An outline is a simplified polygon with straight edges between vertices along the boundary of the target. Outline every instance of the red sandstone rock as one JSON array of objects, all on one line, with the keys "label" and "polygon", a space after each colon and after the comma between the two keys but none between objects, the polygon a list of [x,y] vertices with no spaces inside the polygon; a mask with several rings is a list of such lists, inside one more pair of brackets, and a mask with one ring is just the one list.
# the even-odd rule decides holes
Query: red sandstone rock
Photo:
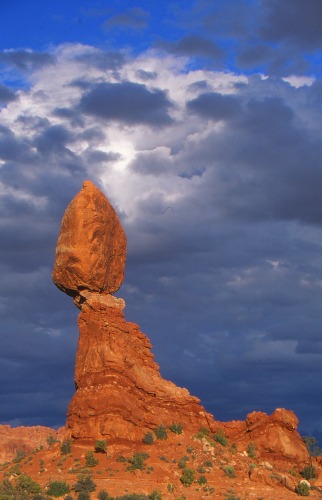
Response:
[{"label": "red sandstone rock", "polygon": [[176,423],[180,423],[191,432],[197,431],[201,427],[214,428],[213,416],[205,412],[198,399],[190,395],[187,390],[178,387],[160,376],[158,365],[155,363],[148,338],[142,333],[137,325],[125,321],[122,310],[125,304],[110,296],[106,297],[102,294],[90,294],[90,300],[83,304],[79,320],[80,337],[76,361],[75,380],[77,391],[68,408],[67,428],[74,439],[86,440],[104,438],[110,441],[117,438],[133,441],[142,439],[146,431],[162,424],[166,426]]},{"label": "red sandstone rock", "polygon": [[119,289],[123,281],[126,253],[126,237],[116,213],[103,193],[91,181],[85,181],[82,189],[75,197],[67,208],[63,218],[57,245],[53,279],[58,288],[73,296],[77,296],[80,291],[85,289],[91,291],[114,293]]},{"label": "red sandstone rock", "polygon": [[223,428],[226,432],[238,445],[239,449],[247,449],[247,445],[251,442],[256,445],[256,453],[264,459],[281,461],[286,460],[301,464],[309,461],[309,455],[307,449],[301,437],[297,431],[298,420],[294,412],[284,409],[278,408],[269,416],[263,412],[253,412],[246,417],[245,426],[237,425],[233,429],[229,424]]},{"label": "red sandstone rock", "polygon": [[63,436],[64,430],[56,431],[50,428],[41,426],[27,427],[22,426],[14,428],[8,425],[0,425],[0,463],[13,459],[17,454],[18,450],[28,453],[40,446],[47,446],[47,438],[52,434],[56,439],[60,439]]}]

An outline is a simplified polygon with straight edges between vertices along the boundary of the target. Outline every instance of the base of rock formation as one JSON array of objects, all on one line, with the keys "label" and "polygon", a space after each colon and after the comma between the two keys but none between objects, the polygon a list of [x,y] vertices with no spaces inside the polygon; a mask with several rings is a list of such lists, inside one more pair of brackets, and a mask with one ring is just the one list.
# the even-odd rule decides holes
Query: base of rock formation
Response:
[{"label": "base of rock formation", "polygon": [[80,335],[76,359],[75,376],[76,392],[68,408],[67,427],[72,439],[90,440],[104,438],[109,440],[122,439],[133,441],[140,440],[146,431],[153,429],[160,425],[168,426],[174,423],[180,423],[192,431],[197,431],[201,426],[211,430],[215,429],[213,416],[205,411],[198,398],[191,396],[187,390],[178,387],[160,376],[159,368],[151,352],[151,344],[136,324],[125,321],[123,313],[124,301],[110,295],[85,292],[82,296],[82,309],[78,322]]}]

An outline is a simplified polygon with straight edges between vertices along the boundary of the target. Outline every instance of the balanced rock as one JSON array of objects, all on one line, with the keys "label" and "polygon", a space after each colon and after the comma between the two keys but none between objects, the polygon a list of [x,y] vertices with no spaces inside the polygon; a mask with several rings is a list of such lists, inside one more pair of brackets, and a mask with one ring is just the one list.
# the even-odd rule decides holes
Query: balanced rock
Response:
[{"label": "balanced rock", "polygon": [[77,298],[82,290],[113,293],[119,289],[123,281],[126,255],[126,237],[117,215],[113,208],[105,196],[92,182],[88,180],[84,182],[83,187],[68,206],[63,218],[57,245],[55,264],[53,274],[53,280],[56,286],[68,294]]},{"label": "balanced rock", "polygon": [[68,207],[64,216],[60,235],[58,240],[53,278],[58,287],[74,297],[75,302],[81,310],[78,323],[80,335],[76,359],[75,378],[76,392],[69,406],[67,420],[67,431],[72,438],[85,441],[102,438],[114,439],[141,440],[145,431],[164,425],[179,423],[196,431],[201,427],[213,428],[213,416],[205,412],[198,399],[190,395],[187,391],[162,378],[153,357],[149,340],[135,324],[126,322],[123,315],[124,301],[111,295],[122,283],[124,270],[126,242],[124,232],[115,212],[106,198],[91,182],[86,181],[82,189]]}]

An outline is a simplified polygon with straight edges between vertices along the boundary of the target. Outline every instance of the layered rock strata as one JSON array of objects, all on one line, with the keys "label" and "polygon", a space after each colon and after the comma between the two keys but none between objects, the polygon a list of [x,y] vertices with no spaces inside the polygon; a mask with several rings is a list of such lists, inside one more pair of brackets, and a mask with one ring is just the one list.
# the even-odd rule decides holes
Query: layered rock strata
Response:
[{"label": "layered rock strata", "polygon": [[114,210],[103,194],[89,181],[85,181],[82,189],[68,207],[64,216],[57,246],[53,280],[60,289],[73,296],[75,302],[81,309],[78,322],[80,335],[76,359],[75,378],[76,392],[68,408],[67,428],[74,439],[88,440],[102,438],[114,439],[141,440],[146,430],[154,428],[161,424],[168,425],[179,423],[193,430],[202,427],[212,428],[214,424],[213,416],[205,412],[198,399],[190,395],[188,391],[180,388],[162,378],[152,355],[150,342],[137,325],[125,321],[123,313],[124,301],[111,296],[121,285],[124,273],[126,242],[124,232]]}]

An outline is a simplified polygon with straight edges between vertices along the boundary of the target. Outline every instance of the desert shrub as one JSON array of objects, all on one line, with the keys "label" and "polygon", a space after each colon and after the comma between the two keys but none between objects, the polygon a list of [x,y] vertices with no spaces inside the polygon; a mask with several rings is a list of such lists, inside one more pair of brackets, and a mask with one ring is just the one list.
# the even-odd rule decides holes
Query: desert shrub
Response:
[{"label": "desert shrub", "polygon": [[83,491],[78,493],[77,500],[90,500],[90,494],[87,492]]},{"label": "desert shrub", "polygon": [[16,457],[12,460],[14,461],[12,462],[19,463],[24,459],[26,455],[24,451],[22,450],[17,450]]},{"label": "desert shrub", "polygon": [[182,474],[180,478],[180,480],[183,485],[188,487],[189,486],[193,483],[195,475],[194,470],[190,468],[184,468]]},{"label": "desert shrub", "polygon": [[235,470],[233,466],[229,465],[223,468],[224,472],[227,476],[231,478],[235,478],[236,476]]},{"label": "desert shrub", "polygon": [[144,470],[146,466],[144,461],[150,456],[146,453],[136,453],[128,460],[129,464],[127,470],[133,471],[134,470]]},{"label": "desert shrub", "polygon": [[101,490],[98,494],[98,500],[111,500],[111,498],[108,493],[104,490]]},{"label": "desert shrub", "polygon": [[182,434],[182,425],[179,423],[174,423],[169,426],[169,430],[174,433],[177,434]]},{"label": "desert shrub", "polygon": [[309,465],[304,467],[300,473],[300,474],[304,479],[308,480],[316,478],[316,471],[315,467],[311,464]]},{"label": "desert shrub", "polygon": [[168,483],[167,488],[167,490],[171,493],[173,493],[175,490],[175,485],[171,483]]},{"label": "desert shrub", "polygon": [[209,430],[207,428],[201,427],[195,437],[199,439],[202,439],[204,437],[208,437],[209,435]]},{"label": "desert shrub", "polygon": [[213,462],[210,460],[205,460],[203,463],[204,466],[207,467],[213,467]]},{"label": "desert shrub", "polygon": [[57,440],[54,435],[50,434],[52,435],[49,435],[46,439],[47,444],[50,446],[54,444],[56,441],[57,443]]},{"label": "desert shrub", "polygon": [[166,440],[168,436],[167,437],[167,432],[165,427],[161,424],[161,425],[157,427],[154,431],[157,438],[157,439],[162,440]]},{"label": "desert shrub", "polygon": [[69,455],[67,454],[71,453],[71,440],[67,439],[69,440],[64,441],[61,446],[61,453],[65,455]]},{"label": "desert shrub", "polygon": [[161,493],[156,490],[153,490],[151,494],[149,496],[149,500],[162,500],[162,497]]},{"label": "desert shrub", "polygon": [[234,489],[229,489],[225,494],[225,500],[241,500],[241,498],[237,496],[236,495]]},{"label": "desert shrub", "polygon": [[213,436],[214,441],[215,441],[222,445],[223,446],[227,446],[228,442],[228,440],[224,434],[223,433],[222,429],[219,429]]},{"label": "desert shrub", "polygon": [[300,496],[309,496],[310,494],[310,485],[303,481],[300,481],[295,488],[295,492]]},{"label": "desert shrub", "polygon": [[311,436],[303,436],[303,438],[302,438],[311,456],[317,456],[322,454],[322,451],[318,444],[318,442],[316,438]]},{"label": "desert shrub", "polygon": [[184,455],[184,456],[180,458],[178,462],[178,466],[182,469],[186,468],[187,462],[189,461],[189,457],[186,455]]},{"label": "desert shrub", "polygon": [[252,442],[250,442],[247,447],[247,453],[250,458],[255,458],[256,456],[256,444]]},{"label": "desert shrub", "polygon": [[152,433],[151,432],[147,432],[144,436],[142,441],[143,441],[144,444],[151,445],[154,443],[154,437]]},{"label": "desert shrub", "polygon": [[107,444],[106,440],[96,440],[95,445],[95,451],[98,452],[106,453],[107,455]]},{"label": "desert shrub", "polygon": [[207,483],[207,478],[203,475],[202,475],[197,479],[197,483],[200,485],[203,485]]},{"label": "desert shrub", "polygon": [[37,483],[29,476],[25,474],[21,474],[18,478],[16,482],[16,492],[22,496],[26,498],[29,498],[29,496],[34,495],[41,493],[41,486]]},{"label": "desert shrub", "polygon": [[96,484],[94,483],[90,474],[86,475],[82,475],[78,476],[78,480],[75,484],[73,488],[75,492],[79,493],[84,492],[90,492],[95,491],[96,487]]},{"label": "desert shrub", "polygon": [[68,485],[65,481],[54,481],[49,483],[49,486],[47,490],[47,494],[50,496],[56,497],[60,497],[68,493],[69,493],[70,489]]},{"label": "desert shrub", "polygon": [[85,466],[88,467],[94,467],[98,464],[98,460],[94,457],[93,453],[91,450],[87,452],[85,456]]}]

